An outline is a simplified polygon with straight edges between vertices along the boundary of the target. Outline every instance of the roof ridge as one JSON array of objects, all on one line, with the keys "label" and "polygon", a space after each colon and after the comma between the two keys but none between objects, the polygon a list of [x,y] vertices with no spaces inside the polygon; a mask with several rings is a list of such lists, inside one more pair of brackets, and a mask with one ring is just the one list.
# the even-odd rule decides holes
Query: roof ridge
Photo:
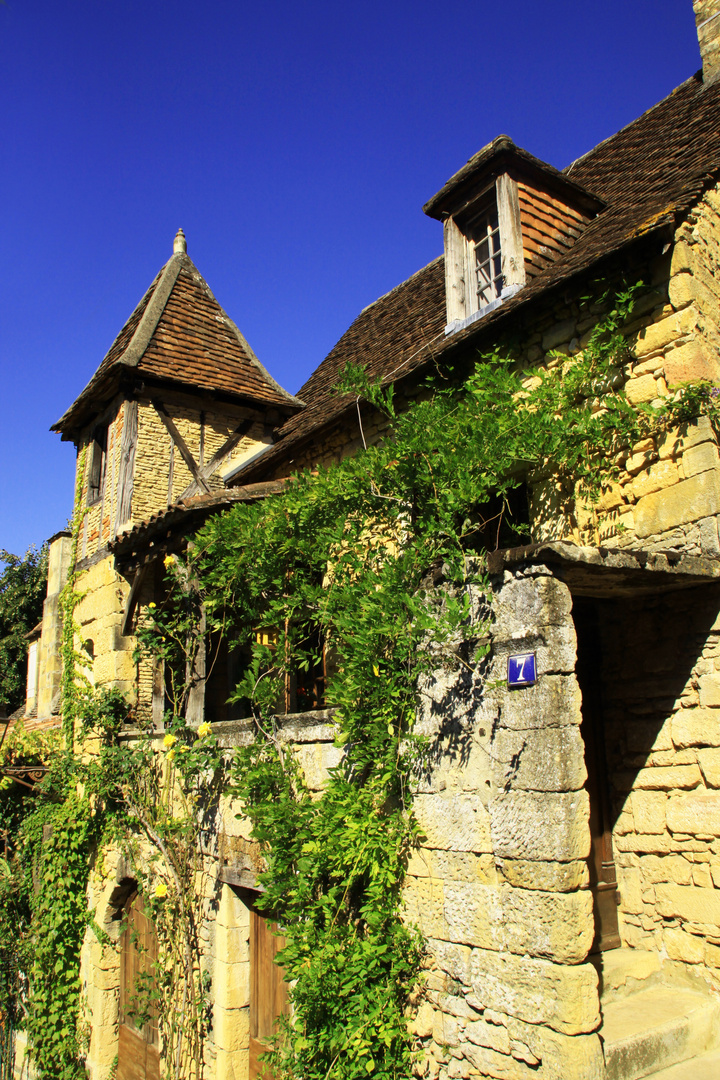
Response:
[{"label": "roof ridge", "polygon": [[188,256],[180,253],[175,253],[161,271],[156,285],[132,337],[126,348],[116,362],[131,367],[137,367],[147,348],[161,318],[185,260],[192,265]]}]

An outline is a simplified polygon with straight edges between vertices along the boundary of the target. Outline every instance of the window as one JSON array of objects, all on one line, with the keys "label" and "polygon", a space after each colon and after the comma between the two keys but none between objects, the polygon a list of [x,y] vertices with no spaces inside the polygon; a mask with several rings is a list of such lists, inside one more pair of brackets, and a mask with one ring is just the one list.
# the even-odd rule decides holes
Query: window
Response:
[{"label": "window", "polygon": [[497,208],[494,204],[483,210],[466,225],[468,238],[475,245],[473,250],[477,301],[477,310],[481,309],[501,296],[504,284],[499,223]]},{"label": "window", "polygon": [[87,504],[91,505],[99,501],[102,497],[105,475],[105,470],[108,426],[104,425],[95,428],[89,448],[90,456]]},{"label": "window", "polygon": [[525,271],[517,185],[508,175],[501,175],[487,188],[454,215],[446,217],[444,222],[446,291],[448,325],[445,332],[450,333],[481,317],[515,293],[525,282]]}]

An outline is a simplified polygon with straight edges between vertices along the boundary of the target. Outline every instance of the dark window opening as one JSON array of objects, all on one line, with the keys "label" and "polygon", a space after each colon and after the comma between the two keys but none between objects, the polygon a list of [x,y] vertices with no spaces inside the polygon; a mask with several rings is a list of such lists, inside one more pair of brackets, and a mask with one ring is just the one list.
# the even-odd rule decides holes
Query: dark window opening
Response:
[{"label": "dark window opening", "polygon": [[[249,697],[230,700],[250,666],[251,652],[249,645],[235,645],[230,649],[227,640],[218,633],[210,633],[207,638],[207,670],[204,715],[205,720],[211,723],[247,718],[253,712]],[[299,658],[293,668],[285,673],[282,690],[276,706],[278,714],[306,712],[324,708],[327,672],[326,651],[320,631],[309,624],[292,626],[293,646],[299,651]],[[274,651],[277,647],[278,633],[272,628],[263,627],[253,631],[256,642]]]},{"label": "dark window opening", "polygon": [[90,463],[88,483],[88,494],[87,501],[89,506],[101,500],[104,485],[108,430],[106,425],[95,427],[90,445]]},{"label": "dark window opening", "polygon": [[476,510],[473,516],[477,527],[466,536],[466,546],[468,550],[479,551],[491,551],[525,545],[531,542],[528,490],[527,484],[523,483],[505,493],[494,496]]}]

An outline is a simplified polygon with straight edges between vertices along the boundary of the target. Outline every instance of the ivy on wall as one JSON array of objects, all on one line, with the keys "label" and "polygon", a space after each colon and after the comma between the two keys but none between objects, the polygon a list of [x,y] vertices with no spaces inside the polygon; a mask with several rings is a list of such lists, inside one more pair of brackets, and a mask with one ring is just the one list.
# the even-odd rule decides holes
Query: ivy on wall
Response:
[{"label": "ivy on wall", "polygon": [[[278,1080],[406,1079],[414,1062],[405,1009],[422,967],[422,941],[402,917],[402,886],[407,859],[418,838],[410,794],[426,750],[413,731],[419,679],[437,666],[481,663],[483,629],[470,623],[468,584],[486,587],[482,559],[466,557],[493,548],[506,525],[522,534],[525,522],[511,519],[512,496],[529,473],[554,485],[571,516],[578,495],[591,505],[635,442],[706,413],[717,420],[717,392],[705,383],[686,388],[658,408],[630,405],[622,390],[629,356],[623,331],[639,290],[635,287],[610,298],[583,352],[526,372],[501,353],[481,358],[461,388],[431,380],[411,410],[397,412],[391,391],[370,382],[360,368],[347,369],[341,384],[385,414],[389,431],[384,443],[326,469],[304,473],[263,502],[237,505],[203,526],[185,560],[166,559],[166,597],[148,607],[138,630],[139,648],[163,662],[170,691],[161,753],[151,731],[139,731],[131,747],[119,734],[128,708],[117,693],[95,693],[83,677],[72,616],[78,597],[73,578],[63,598],[63,711],[65,747],[23,827],[25,882],[39,866],[40,890],[27,900],[31,913],[26,964],[32,1048],[41,1076],[82,1075],[83,1031],[79,1003],[78,958],[83,932],[93,921],[85,900],[92,853],[107,843],[119,845],[132,867],[158,930],[161,956],[147,1008],[159,1009],[166,1071],[177,1078],[201,1074],[212,992],[200,963],[199,930],[204,917],[200,834],[209,829],[223,794],[238,799],[267,860],[261,910],[281,922],[287,944],[279,957],[290,981],[293,1006],[269,1056]],[[199,642],[206,631],[222,635],[248,659],[235,699],[250,703],[255,739],[229,756],[222,754],[208,723],[192,731],[184,718]],[[325,693],[342,753],[322,792],[310,791],[278,717],[287,679],[300,679],[318,668],[323,648],[327,672]],[[77,494],[75,544],[82,518]]]}]

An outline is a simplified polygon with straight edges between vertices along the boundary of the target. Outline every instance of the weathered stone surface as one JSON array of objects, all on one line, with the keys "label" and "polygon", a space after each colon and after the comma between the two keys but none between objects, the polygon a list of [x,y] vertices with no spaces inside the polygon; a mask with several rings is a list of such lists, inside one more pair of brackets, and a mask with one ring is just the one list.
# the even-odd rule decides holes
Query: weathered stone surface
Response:
[{"label": "weathered stone surface", "polygon": [[511,792],[493,797],[488,805],[494,851],[497,856],[535,861],[570,861],[587,858],[590,845],[589,818],[589,801],[586,790],[572,793],[552,793]]},{"label": "weathered stone surface", "polygon": [[656,382],[653,374],[647,374],[636,378],[632,378],[626,383],[624,388],[628,400],[632,403],[648,402],[654,399],[657,395]]},{"label": "weathered stone surface", "polygon": [[213,1031],[216,1047],[230,1053],[247,1050],[249,1039],[249,1009],[243,1009],[226,1010],[216,1006],[213,1009]]},{"label": "weathered stone surface", "polygon": [[634,480],[632,486],[632,494],[638,499],[646,495],[666,488],[678,482],[679,476],[677,467],[671,460],[664,460],[652,465],[645,472],[641,472]]},{"label": "weathered stone surface", "polygon": [[668,286],[668,293],[671,304],[677,310],[686,306],[695,299],[695,293],[694,280],[691,274],[687,273],[683,273],[674,275],[670,280]]},{"label": "weathered stone surface", "polygon": [[560,626],[539,626],[534,629],[528,626],[526,634],[519,633],[513,639],[493,640],[493,664],[500,678],[504,678],[507,670],[507,657],[516,653],[535,651],[537,659],[537,672],[540,677],[546,677],[548,673],[574,674],[577,655],[577,641],[574,626],[570,621]]},{"label": "weathered stone surface", "polygon": [[534,889],[550,892],[569,892],[587,886],[589,879],[588,867],[586,861],[566,862],[558,862],[503,859],[499,864],[499,871],[507,882],[517,888]]},{"label": "weathered stone surface", "polygon": [[561,626],[571,621],[572,599],[568,587],[554,577],[543,576],[530,578],[520,578],[503,585],[496,597],[493,609],[494,616],[493,635],[496,640],[503,641],[521,636],[542,626]]},{"label": "weathered stone surface", "polygon": [[670,884],[658,884],[656,888],[658,910],[661,915],[669,918],[673,917],[696,923],[715,925],[720,924],[720,890]]},{"label": "weathered stone surface", "polygon": [[594,1031],[599,1025],[598,975],[593,966],[589,964],[566,966],[539,959],[524,957],[478,949],[474,949],[471,956],[471,978],[474,996],[483,1007],[501,1012],[533,1024],[545,1024],[554,1030],[571,1035]]},{"label": "weathered stone surface", "polygon": [[556,348],[563,343],[570,342],[575,335],[576,331],[576,325],[575,321],[571,319],[555,323],[553,327],[544,334],[542,340],[542,349],[546,352]]},{"label": "weathered stone surface", "polygon": [[587,776],[584,758],[584,745],[577,725],[569,726],[521,731],[498,729],[490,745],[493,762],[493,781],[500,790],[572,791],[581,789]]},{"label": "weathered stone surface", "polygon": [[438,878],[446,881],[459,880],[484,884],[496,884],[497,876],[493,856],[489,854],[479,855],[469,852],[454,852],[434,849],[422,848],[412,852],[408,862],[407,873],[413,876]]},{"label": "weathered stone surface", "polygon": [[506,1026],[489,1023],[483,1019],[471,1022],[467,1025],[465,1031],[466,1038],[475,1045],[489,1048],[504,1054],[510,1054],[510,1036]]},{"label": "weathered stone surface", "polygon": [[705,707],[715,707],[720,706],[720,674],[716,673],[708,673],[701,676],[699,680],[699,684],[700,704]]},{"label": "weathered stone surface", "polygon": [[663,932],[663,942],[669,958],[687,963],[704,963],[705,943],[704,938],[689,934],[678,928],[666,928]]},{"label": "weathered stone surface", "polygon": [[720,513],[720,487],[714,471],[709,471],[680,482],[668,489],[647,495],[639,500],[634,510],[635,530],[638,537],[642,538],[667,531],[679,525]]},{"label": "weathered stone surface", "polygon": [[682,834],[720,836],[720,793],[708,793],[704,791],[670,798],[667,808],[667,824],[670,831]]},{"label": "weathered stone surface", "polygon": [[329,769],[339,765],[343,756],[343,749],[335,746],[331,743],[308,743],[296,746],[295,751],[299,763],[304,775],[306,784],[311,791],[321,791],[327,783]]},{"label": "weathered stone surface", "polygon": [[227,1009],[237,1009],[249,1006],[250,983],[250,962],[240,963],[226,963],[220,959],[216,959],[214,964],[212,986],[214,1001],[217,1007]]},{"label": "weathered stone surface", "polygon": [[418,878],[406,876],[403,890],[404,915],[407,921],[417,926],[425,937],[431,937],[448,940],[450,935],[445,920],[445,907],[444,884],[441,880],[428,878]]},{"label": "weathered stone surface", "polygon": [[506,692],[500,700],[500,726],[517,730],[529,730],[535,728],[557,727],[569,724],[581,724],[581,695],[575,676],[551,675],[543,675],[535,685]]},{"label": "weathered stone surface", "polygon": [[717,376],[717,365],[699,341],[693,340],[671,350],[665,355],[664,366],[668,384],[672,389],[686,382],[701,380],[715,380]]},{"label": "weathered stone surface", "polygon": [[436,1010],[434,1014],[432,1034],[435,1042],[441,1045],[451,1047],[458,1047],[460,1040],[460,1031],[457,1018]]},{"label": "weathered stone surface", "polygon": [[642,357],[650,353],[666,347],[688,332],[693,321],[685,312],[681,314],[673,314],[644,328],[638,336],[635,348],[636,356]]},{"label": "weathered stone surface", "polygon": [[635,828],[637,832],[655,834],[664,832],[666,824],[666,806],[668,795],[663,791],[636,791],[631,794],[631,802]]},{"label": "weathered stone surface", "polygon": [[445,884],[445,918],[451,940],[479,947],[546,957],[562,962],[575,963],[585,958],[592,941],[593,931],[591,894],[587,891],[561,894],[519,889],[506,886],[501,888],[455,882]]},{"label": "weathered stone surface", "polygon": [[533,1058],[542,1064],[536,1075],[549,1080],[605,1080],[605,1067],[600,1039],[597,1034],[574,1036],[565,1035],[540,1025],[532,1025],[511,1016],[508,1020],[508,1030],[511,1040],[511,1046],[525,1045]]},{"label": "weathered stone surface", "polygon": [[720,457],[718,453],[718,448],[714,443],[707,442],[687,449],[683,454],[682,463],[685,476],[690,477],[710,469],[717,469],[720,465]]},{"label": "weathered stone surface", "polygon": [[634,782],[636,788],[647,790],[656,790],[667,791],[675,789],[691,789],[699,785],[702,781],[700,770],[696,764],[653,767],[642,769],[638,774]]},{"label": "weathered stone surface", "polygon": [[427,942],[428,948],[439,968],[454,979],[466,985],[470,984],[471,974],[470,963],[472,950],[468,947],[460,944],[437,939],[429,938]]},{"label": "weathered stone surface", "polygon": [[431,1004],[427,1001],[423,1001],[420,1005],[416,1015],[409,1025],[410,1032],[421,1038],[429,1037],[433,1032],[435,1012]]},{"label": "weathered stone surface", "polygon": [[673,715],[672,722],[672,740],[675,746],[681,749],[689,747],[699,746],[720,747],[720,711],[716,711],[710,708],[699,708],[682,709]]},{"label": "weathered stone surface", "polygon": [[720,788],[720,748],[709,748],[705,749],[699,749],[697,753],[699,765],[706,784],[712,788]]},{"label": "weathered stone surface", "polygon": [[465,851],[479,853],[492,853],[489,814],[480,797],[473,794],[448,794],[442,793],[416,796],[413,805],[414,812],[425,839],[422,846],[453,851]]}]

